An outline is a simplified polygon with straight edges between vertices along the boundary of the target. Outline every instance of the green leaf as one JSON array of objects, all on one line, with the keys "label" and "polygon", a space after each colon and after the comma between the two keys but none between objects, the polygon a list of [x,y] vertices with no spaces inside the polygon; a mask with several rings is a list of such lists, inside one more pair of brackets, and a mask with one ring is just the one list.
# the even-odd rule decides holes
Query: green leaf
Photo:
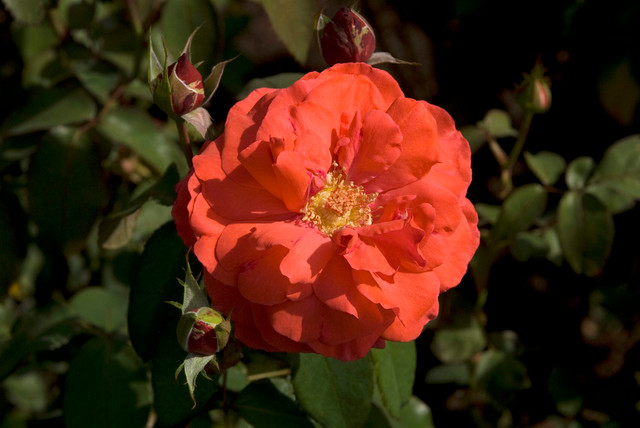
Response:
[{"label": "green leaf", "polygon": [[106,186],[102,178],[101,165],[96,148],[87,135],[73,128],[56,127],[45,136],[32,162],[29,172],[29,201],[32,218],[38,226],[40,236],[47,241],[68,251],[73,251],[83,244],[101,209],[106,203]]},{"label": "green leaf", "polygon": [[482,121],[478,122],[478,126],[485,130],[487,133],[495,138],[510,137],[514,137],[518,135],[518,131],[512,126],[511,118],[507,112],[499,109],[490,109],[485,115]]},{"label": "green leaf", "polygon": [[4,136],[17,135],[35,131],[46,130],[59,125],[65,125],[85,122],[94,118],[97,112],[96,105],[88,94],[80,88],[72,89],[65,89],[58,88],[54,89],[36,91],[22,104],[15,108],[1,127],[1,132]]},{"label": "green leaf", "polygon": [[465,322],[460,319],[460,325],[448,326],[436,331],[431,345],[431,349],[435,356],[441,361],[445,363],[459,363],[467,361],[486,347],[486,340],[484,331],[477,320],[472,316]]},{"label": "green leaf", "polygon": [[566,176],[566,183],[569,189],[576,190],[584,188],[588,180],[592,174],[595,168],[595,163],[593,159],[589,157],[584,156],[573,160],[567,167]]},{"label": "green leaf", "polygon": [[99,228],[99,242],[103,248],[110,249],[117,249],[127,244],[133,236],[136,229],[136,221],[141,213],[143,215],[142,208],[150,201],[155,201],[164,205],[172,205],[175,199],[175,186],[179,180],[179,174],[176,166],[173,163],[158,180],[154,184],[149,187],[139,186],[142,190],[135,194],[125,207],[118,211],[111,214],[102,221]]},{"label": "green leaf", "polygon": [[556,183],[566,168],[566,162],[560,155],[552,152],[542,151],[535,154],[528,152],[524,152],[524,158],[527,165],[540,181],[542,184],[550,186]]},{"label": "green leaf", "polygon": [[40,25],[17,26],[12,26],[12,35],[20,54],[25,61],[34,57],[52,48],[57,45],[59,41],[56,33],[49,23],[43,23]]},{"label": "green leaf", "polygon": [[120,293],[100,287],[88,287],[80,291],[73,296],[69,302],[71,311],[84,320],[108,332],[112,332],[117,330],[124,325],[126,321],[127,308],[128,298]]},{"label": "green leaf", "polygon": [[[134,385],[146,382],[146,372],[141,362],[131,347],[125,343],[117,340],[107,341],[100,338],[93,338],[84,345],[70,364],[65,384],[64,404],[63,405],[65,425],[70,428],[79,427],[86,427],[89,420],[92,427],[138,427],[145,426],[149,411],[150,398],[148,394],[141,396],[136,396]],[[144,388],[137,391],[144,392]]]},{"label": "green leaf", "polygon": [[511,242],[517,233],[526,230],[534,224],[535,220],[541,216],[545,209],[547,201],[547,193],[541,185],[535,184],[528,184],[517,188],[510,194],[504,202],[496,223],[492,229],[490,237],[493,243],[499,245],[506,243]]},{"label": "green leaf", "polygon": [[[177,234],[173,222],[168,222],[154,233],[148,241],[140,259],[138,271],[131,289],[130,299],[128,311],[128,321],[129,333],[133,346],[144,361],[151,359],[156,353],[157,344],[162,335],[169,331],[172,340],[177,343],[175,336],[175,331],[180,311],[168,304],[169,301],[181,301],[183,290],[177,279],[184,276],[187,249]],[[173,370],[182,362],[180,359]]]},{"label": "green leaf", "polygon": [[106,218],[100,223],[99,232],[99,243],[101,247],[110,250],[118,249],[124,246],[130,241],[135,229],[137,219],[140,213],[140,209],[138,209],[132,213],[126,215],[108,218]]},{"label": "green leaf", "polygon": [[559,202],[557,228],[564,255],[566,259],[575,272],[591,276],[598,274],[606,260],[612,246],[614,231],[614,225],[610,214],[602,203],[592,195],[575,191],[568,191]]},{"label": "green leaf", "polygon": [[310,421],[305,414],[293,400],[278,390],[270,380],[263,380],[254,382],[245,387],[231,404],[231,408],[237,412],[242,418],[257,428],[306,427],[310,428],[314,426]]},{"label": "green leaf", "polygon": [[301,64],[306,63],[309,45],[314,33],[314,15],[318,12],[316,2],[312,0],[299,0],[294,3],[290,0],[259,0],[265,9],[275,32],[296,60]]},{"label": "green leaf", "polygon": [[635,56],[627,55],[621,56],[615,55],[616,60],[611,62],[599,65],[599,70],[603,70],[599,74],[597,83],[598,97],[601,107],[613,118],[623,126],[633,126],[634,121],[640,104],[640,86],[635,61]]},{"label": "green leaf", "polygon": [[27,317],[23,317],[20,327],[13,335],[11,339],[0,348],[0,359],[2,363],[0,367],[0,381],[9,375],[20,362],[39,351],[57,349],[69,342],[71,338],[80,332],[79,327],[65,310],[55,306],[52,310],[36,312]]},{"label": "green leaf", "polygon": [[417,396],[412,396],[407,404],[403,408],[401,412],[402,414],[397,428],[434,428],[431,410],[428,405],[421,400]]},{"label": "green leaf", "polygon": [[396,418],[390,415],[387,411],[381,404],[375,403],[372,408],[368,418],[362,428],[434,428],[431,410],[425,403],[415,396],[411,396],[408,402],[402,407],[400,418]]},{"label": "green leaf", "polygon": [[[126,76],[130,78],[137,72],[143,48],[143,42],[135,33],[133,29],[127,26],[121,26],[114,31],[105,28],[101,38],[97,41],[99,45],[95,47],[101,51],[101,56],[104,60],[117,67]],[[109,19],[116,20],[121,20],[117,12],[110,16],[103,18],[103,23]],[[96,43],[95,39],[90,41]]]},{"label": "green leaf", "polygon": [[640,179],[640,135],[632,135],[618,141],[609,147],[604,154],[592,178],[593,181],[599,181],[614,177],[629,176],[635,179]]},{"label": "green leaf", "polygon": [[542,229],[536,229],[536,230],[518,233],[515,238],[510,248],[512,254],[517,261],[525,262],[532,258],[543,258],[549,253],[549,243]]},{"label": "green leaf", "polygon": [[293,383],[296,395],[303,408],[316,420],[325,426],[336,427],[359,427],[365,422],[370,411],[373,393],[373,366],[370,358],[366,357],[355,361],[345,362],[315,354],[299,354],[299,364],[293,378]]},{"label": "green leaf", "polygon": [[497,221],[500,214],[501,206],[490,205],[482,203],[475,203],[474,206],[480,218],[485,222],[489,224],[495,224]]},{"label": "green leaf", "polygon": [[588,183],[587,191],[600,199],[612,213],[619,213],[633,206],[640,197],[640,135],[633,135],[617,142],[608,148]]},{"label": "green leaf", "polygon": [[405,343],[397,342],[387,342],[385,349],[372,349],[371,354],[375,367],[376,378],[378,387],[385,405],[388,410],[394,417],[399,418],[401,415],[401,409],[408,401],[412,394],[416,365],[416,354],[415,343],[413,341]]},{"label": "green leaf", "polygon": [[14,374],[3,381],[2,386],[5,392],[7,400],[12,404],[22,410],[28,412],[42,412],[46,411],[48,386],[42,374],[35,371],[31,371],[24,373]]},{"label": "green leaf", "polygon": [[502,351],[490,349],[482,354],[475,365],[473,375],[475,384],[503,403],[513,400],[513,393],[530,387],[530,380],[528,376],[526,366],[514,356]]},{"label": "green leaf", "polygon": [[469,385],[471,375],[470,368],[468,363],[451,363],[437,366],[434,367],[428,371],[425,378],[425,382],[431,384],[445,384],[450,383],[460,385]]},{"label": "green leaf", "polygon": [[97,98],[103,105],[122,78],[121,73],[113,66],[105,62],[96,62],[92,60],[87,60],[83,61],[77,60],[70,64],[75,75],[85,88]]},{"label": "green leaf", "polygon": [[113,143],[125,145],[139,155],[159,174],[166,170],[173,162],[180,166],[184,167],[185,161],[180,151],[175,143],[167,138],[163,132],[154,123],[150,115],[144,111],[133,107],[119,107],[111,111],[104,116],[97,127],[98,132]]},{"label": "green leaf", "polygon": [[31,25],[38,24],[43,21],[45,14],[48,1],[46,0],[2,0],[5,6],[16,20],[22,23]]}]

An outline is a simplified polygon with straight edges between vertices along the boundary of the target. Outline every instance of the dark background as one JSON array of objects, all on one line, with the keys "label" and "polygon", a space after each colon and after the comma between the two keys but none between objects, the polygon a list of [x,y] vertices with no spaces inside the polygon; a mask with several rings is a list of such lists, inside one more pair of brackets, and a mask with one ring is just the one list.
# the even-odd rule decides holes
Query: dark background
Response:
[{"label": "dark background", "polygon": [[[401,59],[422,65],[383,65],[398,81],[408,97],[427,100],[448,110],[459,127],[476,124],[490,108],[509,110],[517,126],[520,117],[512,99],[513,90],[539,59],[545,67],[551,84],[552,104],[548,112],[535,116],[525,150],[535,153],[544,149],[561,154],[567,161],[583,155],[599,159],[608,147],[621,138],[640,131],[640,1],[575,0],[513,1],[500,0],[402,1],[363,0],[357,5],[377,33],[378,51],[387,51]],[[639,208],[615,216],[616,234],[613,250],[601,275],[591,278],[575,274],[566,264],[557,266],[545,260],[518,263],[508,254],[492,266],[484,312],[486,334],[515,331],[519,347],[518,360],[525,366],[531,386],[522,390],[506,390],[497,405],[456,384],[431,384],[424,381],[429,370],[440,364],[430,348],[436,328],[470,312],[478,297],[470,275],[457,287],[441,297],[441,316],[418,340],[418,365],[414,393],[431,407],[436,427],[492,426],[489,421],[498,421],[501,405],[510,408],[512,426],[598,426],[625,427],[640,426],[640,345],[640,291]],[[277,39],[258,3],[238,0],[238,14],[227,18],[227,31],[234,36],[228,52],[241,53],[244,57],[230,65],[210,113],[221,124],[239,89],[239,83],[282,72],[318,70],[326,66],[313,48],[305,65],[296,63]],[[20,82],[20,59],[10,34],[11,17],[0,7],[0,118],[4,118],[25,94]],[[500,204],[492,189],[500,169],[486,146],[473,155],[474,178],[468,198],[475,203]],[[581,411],[572,418],[557,416],[558,391],[550,386],[550,375],[561,370],[571,395],[582,399]],[[520,163],[513,178],[516,185],[536,180]],[[327,15],[352,2],[331,1],[322,4]]]}]

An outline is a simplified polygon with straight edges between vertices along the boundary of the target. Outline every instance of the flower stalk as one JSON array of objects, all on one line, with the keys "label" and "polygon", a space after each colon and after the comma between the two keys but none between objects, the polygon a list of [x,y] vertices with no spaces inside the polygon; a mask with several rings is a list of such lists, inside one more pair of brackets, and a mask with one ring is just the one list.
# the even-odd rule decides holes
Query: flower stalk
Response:
[{"label": "flower stalk", "polygon": [[175,121],[178,133],[180,145],[185,156],[188,165],[190,169],[193,167],[193,160],[192,162],[193,155],[193,151],[190,140],[187,128],[187,123],[182,117],[178,117]]},{"label": "flower stalk", "polygon": [[526,111],[523,117],[515,144],[504,163],[500,162],[502,167],[501,176],[502,189],[501,193],[501,197],[506,197],[513,188],[512,175],[513,177],[513,169],[524,147],[525,142],[529,132],[534,114],[532,111]]}]

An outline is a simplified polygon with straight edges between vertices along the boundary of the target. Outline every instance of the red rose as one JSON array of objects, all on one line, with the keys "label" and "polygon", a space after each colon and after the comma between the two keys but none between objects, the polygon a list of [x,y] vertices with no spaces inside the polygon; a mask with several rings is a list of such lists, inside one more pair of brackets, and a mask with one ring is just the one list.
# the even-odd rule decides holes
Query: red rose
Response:
[{"label": "red rose", "polygon": [[179,234],[203,264],[205,283],[215,309],[232,316],[236,337],[250,347],[279,352],[313,352],[347,361],[362,357],[373,347],[384,347],[384,340],[405,341],[416,339],[427,322],[437,315],[439,293],[459,283],[479,242],[476,211],[465,196],[471,177],[469,147],[444,109],[405,97],[390,74],[362,63],[339,64],[320,73],[311,72],[287,89],[257,89],[230,110],[224,133],[193,159],[194,169],[179,186],[173,213]]}]

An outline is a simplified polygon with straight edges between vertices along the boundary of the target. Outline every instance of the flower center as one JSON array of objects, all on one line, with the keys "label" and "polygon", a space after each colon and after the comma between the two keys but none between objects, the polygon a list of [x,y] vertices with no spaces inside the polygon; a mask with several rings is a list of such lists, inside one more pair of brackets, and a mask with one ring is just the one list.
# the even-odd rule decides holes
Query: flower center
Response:
[{"label": "flower center", "polygon": [[360,227],[372,224],[372,216],[369,204],[373,203],[377,197],[377,193],[369,194],[365,193],[362,187],[345,181],[342,169],[335,168],[327,174],[324,187],[309,200],[302,211],[304,215],[303,220],[314,224],[322,232],[327,235],[331,235],[337,230],[347,227]]}]

